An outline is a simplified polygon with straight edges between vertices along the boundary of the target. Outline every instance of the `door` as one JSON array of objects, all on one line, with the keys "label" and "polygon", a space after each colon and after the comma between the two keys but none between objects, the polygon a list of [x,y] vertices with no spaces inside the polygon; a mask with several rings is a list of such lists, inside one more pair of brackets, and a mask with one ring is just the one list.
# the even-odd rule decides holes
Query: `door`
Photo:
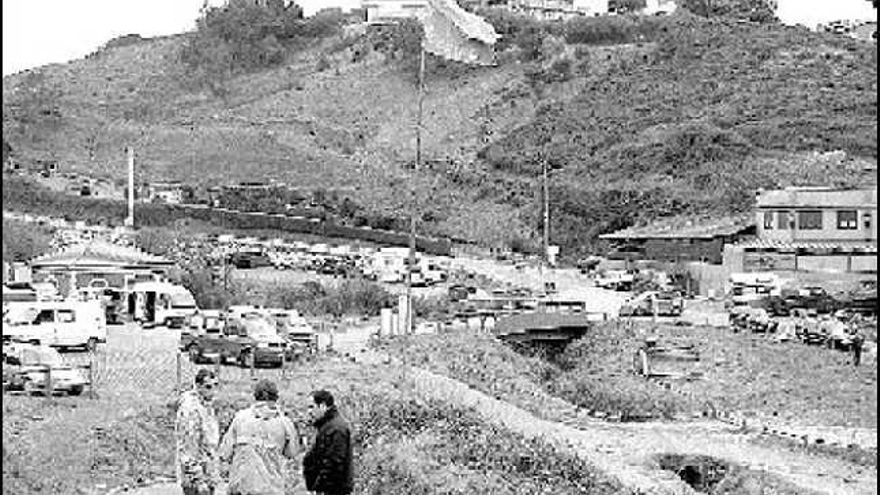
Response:
[{"label": "door", "polygon": [[31,330],[28,334],[28,340],[36,340],[43,344],[50,345],[55,343],[56,334],[55,309],[46,308],[41,310],[35,317]]},{"label": "door", "polygon": [[64,347],[85,345],[88,340],[88,333],[82,325],[76,321],[76,312],[72,309],[58,309],[55,313],[54,340],[53,344]]},{"label": "door", "polygon": [[144,321],[146,322],[155,323],[157,295],[156,292],[145,292],[144,313]]}]

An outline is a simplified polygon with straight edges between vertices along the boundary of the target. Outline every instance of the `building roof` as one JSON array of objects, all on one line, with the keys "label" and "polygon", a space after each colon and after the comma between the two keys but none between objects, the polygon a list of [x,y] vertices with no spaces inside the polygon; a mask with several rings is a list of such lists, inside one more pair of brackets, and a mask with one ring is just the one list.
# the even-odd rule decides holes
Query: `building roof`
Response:
[{"label": "building roof", "polygon": [[868,244],[821,242],[796,242],[768,239],[756,239],[736,244],[735,246],[749,250],[773,251],[782,252],[794,252],[799,250],[837,252],[844,253],[856,253],[877,254],[877,246],[874,244]]},{"label": "building roof", "polygon": [[56,267],[61,268],[86,267],[123,267],[140,266],[145,267],[166,266],[174,263],[166,258],[149,254],[137,248],[115,244],[103,241],[95,241],[65,247],[58,251],[40,256],[31,260],[31,267],[36,268],[47,268]]},{"label": "building roof", "polygon": [[850,207],[854,208],[877,207],[877,187],[869,189],[837,189],[821,187],[799,187],[780,190],[759,191],[757,198],[757,208],[776,207],[774,208],[789,207]]},{"label": "building roof", "polygon": [[729,236],[742,233],[748,229],[754,227],[754,216],[750,214],[741,214],[743,215],[715,218],[662,220],[646,225],[632,227],[612,233],[600,235],[600,238],[611,240],[640,239],[676,239],[685,238],[710,239],[721,236]]}]

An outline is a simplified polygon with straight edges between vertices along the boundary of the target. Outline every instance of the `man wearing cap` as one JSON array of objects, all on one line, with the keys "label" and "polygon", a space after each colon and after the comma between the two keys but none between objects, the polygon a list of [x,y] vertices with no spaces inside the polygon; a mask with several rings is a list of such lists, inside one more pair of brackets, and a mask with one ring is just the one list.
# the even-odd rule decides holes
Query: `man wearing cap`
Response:
[{"label": "man wearing cap", "polygon": [[351,428],[339,413],[332,394],[325,390],[319,390],[312,393],[313,403],[310,408],[310,415],[317,430],[313,444],[303,459],[303,471],[307,489],[322,495],[350,495],[353,489]]},{"label": "man wearing cap", "polygon": [[297,455],[299,436],[293,423],[277,405],[278,393],[276,385],[268,380],[261,380],[255,385],[254,392],[255,404],[236,413],[220,447],[221,456],[225,459],[233,458],[229,474],[228,495],[284,495],[286,489],[283,457],[292,458]]},{"label": "man wearing cap", "polygon": [[213,371],[206,369],[200,369],[195,378],[195,388],[182,394],[177,413],[175,426],[177,459],[176,468],[177,478],[185,495],[212,495],[219,482],[219,472],[217,464],[217,449],[219,441],[219,426],[214,412],[212,403],[218,382]]}]

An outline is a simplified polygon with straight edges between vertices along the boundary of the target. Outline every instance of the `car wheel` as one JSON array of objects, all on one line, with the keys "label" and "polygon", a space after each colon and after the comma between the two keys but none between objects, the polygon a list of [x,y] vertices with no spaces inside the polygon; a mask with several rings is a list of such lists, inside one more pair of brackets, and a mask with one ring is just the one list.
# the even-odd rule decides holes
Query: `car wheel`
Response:
[{"label": "car wheel", "polygon": [[77,385],[72,387],[68,390],[68,394],[72,396],[78,396],[82,394],[84,390],[84,386],[80,385]]}]

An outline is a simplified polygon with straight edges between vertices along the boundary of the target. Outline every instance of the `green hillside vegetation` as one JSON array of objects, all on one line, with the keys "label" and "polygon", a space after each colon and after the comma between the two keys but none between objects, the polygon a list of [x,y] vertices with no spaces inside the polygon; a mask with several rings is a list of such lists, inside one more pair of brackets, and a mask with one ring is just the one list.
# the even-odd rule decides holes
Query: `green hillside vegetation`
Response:
[{"label": "green hillside vegetation", "polygon": [[[413,22],[361,32],[340,18],[298,19],[296,13],[245,10],[213,12],[200,22],[198,31],[168,38],[117,43],[85,59],[4,77],[4,136],[21,160],[56,159],[68,170],[121,179],[125,177],[124,146],[136,147],[139,180],[177,179],[201,186],[249,180],[277,179],[301,187],[327,188],[352,187],[350,202],[369,216],[406,217],[414,202],[419,207],[420,230],[497,245],[536,246],[540,237],[540,172],[542,159],[551,167],[551,240],[570,254],[595,248],[598,234],[659,217],[677,215],[721,215],[750,209],[757,188],[802,184],[860,185],[875,180],[865,165],[876,162],[876,45],[780,25],[738,9],[714,10],[704,18],[683,10],[666,17],[613,16],[547,24],[494,9],[483,12],[504,37],[497,48],[499,66],[474,68],[428,56],[422,170],[411,170],[415,157],[416,71],[420,28]],[[829,159],[813,152],[843,150],[847,156]]]}]

